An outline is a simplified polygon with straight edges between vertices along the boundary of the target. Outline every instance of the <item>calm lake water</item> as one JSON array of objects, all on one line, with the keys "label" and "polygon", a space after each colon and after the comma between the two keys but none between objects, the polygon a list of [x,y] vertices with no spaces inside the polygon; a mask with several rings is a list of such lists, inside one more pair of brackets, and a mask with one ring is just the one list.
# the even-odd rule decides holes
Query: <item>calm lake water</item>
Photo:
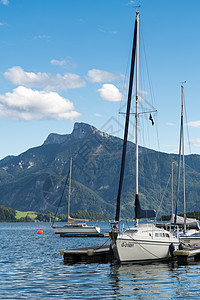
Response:
[{"label": "calm lake water", "polygon": [[[64,264],[62,255],[60,257],[60,249],[86,246],[106,243],[108,239],[102,238],[61,238],[54,233],[49,224],[43,223],[0,223],[0,299],[149,299],[200,299],[200,263],[191,263],[185,266],[180,266],[175,263],[157,263],[146,265],[135,265],[99,264],[88,264],[84,263],[74,264]],[[103,231],[108,231],[108,227],[107,223],[99,223]],[[42,236],[37,234],[38,229],[42,229],[44,233]]]}]

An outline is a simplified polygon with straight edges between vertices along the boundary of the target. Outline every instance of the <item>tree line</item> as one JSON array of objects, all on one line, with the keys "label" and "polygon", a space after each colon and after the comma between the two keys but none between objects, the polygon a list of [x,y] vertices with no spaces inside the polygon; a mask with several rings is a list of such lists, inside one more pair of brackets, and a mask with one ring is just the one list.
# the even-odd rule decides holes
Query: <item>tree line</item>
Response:
[{"label": "tree line", "polygon": [[[46,213],[34,212],[35,217],[32,216],[32,214],[28,213],[23,217],[16,217],[17,211],[14,209],[8,208],[2,205],[0,205],[0,222],[53,222],[51,221],[66,222],[67,220],[67,215],[63,214],[59,214],[57,217],[53,212],[47,211]],[[79,210],[79,211],[72,213],[71,216],[72,218],[85,219],[89,219],[89,221],[104,221],[107,219],[101,214],[93,211],[89,212]]]}]

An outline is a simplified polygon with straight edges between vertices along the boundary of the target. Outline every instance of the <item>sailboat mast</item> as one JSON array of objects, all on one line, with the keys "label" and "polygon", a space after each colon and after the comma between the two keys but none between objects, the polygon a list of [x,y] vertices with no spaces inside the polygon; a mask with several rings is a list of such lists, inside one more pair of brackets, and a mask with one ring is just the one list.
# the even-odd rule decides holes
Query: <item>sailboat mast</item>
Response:
[{"label": "sailboat mast", "polygon": [[[175,212],[174,223],[176,224],[177,215],[178,205],[179,195],[180,181],[181,165],[181,161],[182,145],[182,140],[183,124],[183,111],[182,107],[183,107],[181,103],[181,118],[180,135],[179,152],[178,170],[177,179],[177,190],[176,199]],[[182,101],[181,102],[182,104]]]},{"label": "sailboat mast", "polygon": [[186,209],[185,192],[185,169],[184,152],[184,130],[183,113],[183,83],[181,86],[181,97],[182,101],[181,108],[182,126],[182,146],[183,162],[183,191],[184,207],[184,232],[186,232]]},{"label": "sailboat mast", "polygon": [[72,158],[71,156],[70,163],[70,167],[69,182],[69,188],[68,203],[68,222],[69,224],[70,212],[70,204],[71,190],[71,180],[72,166]]},{"label": "sailboat mast", "polygon": [[172,162],[172,216],[173,214],[173,166],[174,162]]},{"label": "sailboat mast", "polygon": [[[135,143],[136,147],[135,154],[135,161],[136,183],[136,188],[135,205],[136,207],[136,202],[139,201],[139,197],[138,178],[138,116],[139,118],[138,111],[138,96],[139,78],[139,39],[139,13],[136,14],[137,29],[137,33],[136,50],[136,111],[135,116],[136,120],[135,137]],[[136,217],[135,222],[136,227],[138,223],[138,219]]]},{"label": "sailboat mast", "polygon": [[136,149],[135,153],[136,157],[136,194],[137,196],[139,192],[138,187],[138,96],[139,78],[139,43],[139,13],[136,14],[137,28],[137,34],[136,51],[136,112],[135,116],[136,120],[136,134],[135,132],[136,140]]},{"label": "sailboat mast", "polygon": [[128,134],[129,122],[131,103],[132,96],[133,80],[135,65],[136,41],[137,39],[136,34],[137,36],[137,21],[135,18],[135,23],[134,34],[132,51],[131,66],[129,82],[128,97],[126,113],[125,129],[124,134],[123,146],[122,155],[121,166],[119,182],[117,198],[117,203],[116,210],[115,221],[119,221],[120,214],[120,210],[121,196],[123,182],[125,165],[126,153]]}]

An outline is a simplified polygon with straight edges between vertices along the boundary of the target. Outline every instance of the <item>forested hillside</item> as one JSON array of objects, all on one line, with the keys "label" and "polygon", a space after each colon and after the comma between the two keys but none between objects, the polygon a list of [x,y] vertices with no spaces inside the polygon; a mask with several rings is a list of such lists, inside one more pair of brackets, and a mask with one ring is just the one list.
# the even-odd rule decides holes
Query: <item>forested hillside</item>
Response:
[{"label": "forested hillside", "polygon": [[[18,156],[10,156],[0,161],[0,204],[15,209],[23,211],[32,211],[45,212],[49,210],[55,213],[60,202],[59,213],[66,213],[67,209],[68,189],[68,182],[65,189],[66,180],[69,170],[69,166],[70,156],[73,160],[72,175],[72,186],[71,205],[70,210],[72,213],[78,210],[91,212],[92,211],[100,213],[110,219],[114,219],[121,160],[122,144],[122,140],[116,137],[103,133],[92,126],[84,123],[76,123],[72,133],[64,135],[50,134],[44,144],[38,147],[30,149]],[[145,208],[158,209],[171,172],[172,161],[174,161],[174,178],[176,178],[178,157],[174,154],[168,154],[155,151],[145,148],[139,147],[139,167],[141,171],[139,175],[140,195],[141,204]],[[122,193],[122,204],[121,217],[133,217],[134,213],[135,181],[135,162],[133,158],[135,149],[134,143],[128,142],[124,182]],[[185,157],[186,167],[186,189],[187,211],[199,211],[200,183],[200,155],[191,155]],[[166,215],[171,213],[171,182],[166,192],[161,208],[160,215]],[[179,212],[183,212],[182,189],[180,190]],[[174,186],[176,186],[176,180],[174,180]]]}]

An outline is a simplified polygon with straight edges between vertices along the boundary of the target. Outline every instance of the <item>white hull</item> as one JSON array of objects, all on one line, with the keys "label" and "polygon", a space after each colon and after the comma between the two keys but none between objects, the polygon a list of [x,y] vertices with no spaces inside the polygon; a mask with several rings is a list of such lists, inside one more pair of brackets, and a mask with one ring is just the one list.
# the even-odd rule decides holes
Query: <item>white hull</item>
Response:
[{"label": "white hull", "polygon": [[[167,230],[157,228],[153,225],[147,226],[143,225],[141,226],[135,227],[119,235],[118,236],[115,242],[116,243],[112,242],[112,246],[114,254],[117,260],[122,263],[135,262],[143,262],[164,260],[169,258],[173,254],[173,250],[178,250],[179,244],[179,240],[173,236],[170,232],[166,231]],[[133,233],[130,233],[132,229]]]},{"label": "white hull", "polygon": [[200,246],[200,234],[199,230],[191,229],[186,231],[186,234],[181,234],[180,233],[179,238],[181,242],[182,243],[187,246]]},{"label": "white hull", "polygon": [[192,236],[194,237],[180,237],[180,242],[187,246],[200,246],[200,236],[198,237]]},{"label": "white hull", "polygon": [[61,227],[57,226],[52,226],[53,229],[56,234],[77,235],[91,235],[100,234],[100,227],[94,226],[89,226],[86,224],[68,224],[66,225]]}]

